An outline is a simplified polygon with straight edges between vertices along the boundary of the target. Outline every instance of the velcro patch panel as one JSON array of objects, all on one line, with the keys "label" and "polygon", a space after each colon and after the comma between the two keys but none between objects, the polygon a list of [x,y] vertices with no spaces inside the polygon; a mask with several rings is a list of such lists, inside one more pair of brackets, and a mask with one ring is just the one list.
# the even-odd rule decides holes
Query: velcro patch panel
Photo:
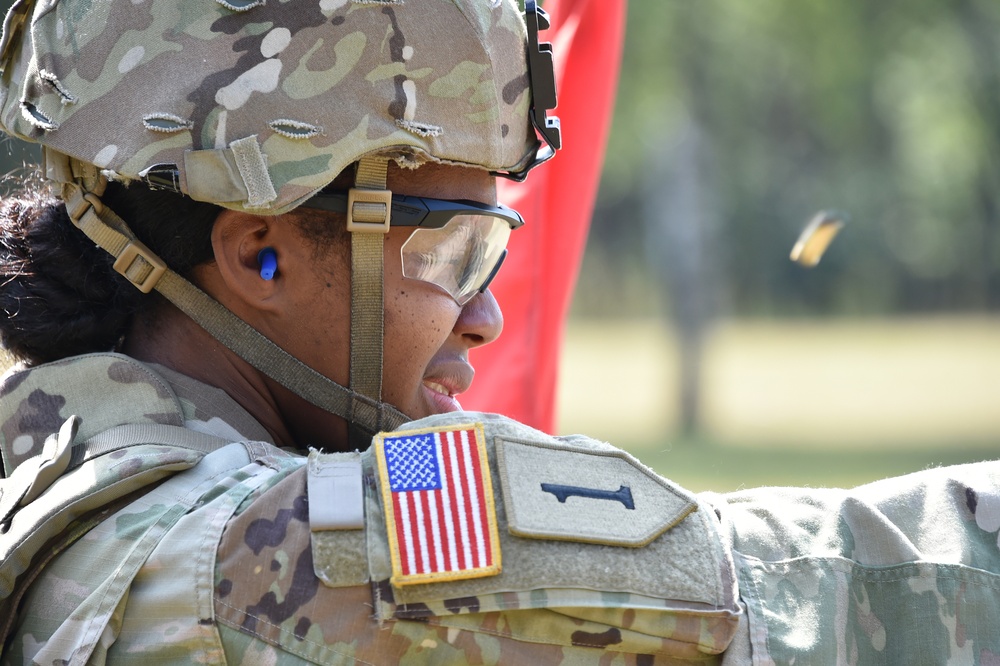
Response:
[{"label": "velcro patch panel", "polygon": [[[723,545],[713,510],[697,511],[694,496],[655,474],[613,446],[580,436],[556,438],[498,415],[459,412],[431,416],[409,425],[410,431],[379,435],[376,446],[361,455],[378,469],[376,488],[365,494],[368,558],[377,620],[417,620],[453,631],[494,633],[499,625],[512,639],[566,646],[615,644],[611,649],[639,654],[667,654],[692,658],[720,652],[730,642],[739,614],[733,565]],[[442,471],[417,460],[419,447],[428,447],[426,457],[437,456],[442,442],[462,441],[462,432],[470,447],[480,451],[481,483],[502,489],[488,504],[495,512],[489,539],[503,555],[503,570],[480,576],[425,573],[416,581],[402,572],[405,546],[399,535],[405,525],[393,494],[418,485],[437,486]],[[431,510],[428,500],[418,521],[425,529],[445,514]],[[426,560],[437,558],[433,533],[425,532]],[[413,542],[413,560],[425,561],[419,534]]]},{"label": "velcro patch panel", "polygon": [[612,449],[575,448],[562,444],[522,441],[497,437],[495,443],[509,532],[520,537],[565,540],[616,546],[637,547],[644,546],[679,522],[696,509],[696,504],[624,451]]}]

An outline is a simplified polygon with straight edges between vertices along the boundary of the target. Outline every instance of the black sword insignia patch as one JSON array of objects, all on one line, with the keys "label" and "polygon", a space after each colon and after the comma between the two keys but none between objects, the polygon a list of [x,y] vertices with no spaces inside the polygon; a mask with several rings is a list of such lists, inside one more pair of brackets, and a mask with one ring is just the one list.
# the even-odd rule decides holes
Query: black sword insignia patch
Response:
[{"label": "black sword insignia patch", "polygon": [[540,483],[542,491],[553,494],[560,503],[565,503],[568,497],[575,496],[594,499],[620,501],[627,509],[634,510],[635,506],[630,488],[623,485],[616,491],[603,490],[583,487],[545,483]]}]

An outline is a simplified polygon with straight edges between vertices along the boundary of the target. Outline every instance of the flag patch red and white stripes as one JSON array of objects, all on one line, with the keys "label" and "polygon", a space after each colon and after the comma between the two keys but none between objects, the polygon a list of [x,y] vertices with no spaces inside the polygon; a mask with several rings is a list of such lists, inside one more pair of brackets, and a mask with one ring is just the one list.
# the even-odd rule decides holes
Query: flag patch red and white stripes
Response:
[{"label": "flag patch red and white stripes", "polygon": [[380,434],[375,442],[393,570],[392,583],[398,585],[473,578],[494,575],[500,572],[500,553],[493,494],[482,424],[474,424],[413,431]]}]

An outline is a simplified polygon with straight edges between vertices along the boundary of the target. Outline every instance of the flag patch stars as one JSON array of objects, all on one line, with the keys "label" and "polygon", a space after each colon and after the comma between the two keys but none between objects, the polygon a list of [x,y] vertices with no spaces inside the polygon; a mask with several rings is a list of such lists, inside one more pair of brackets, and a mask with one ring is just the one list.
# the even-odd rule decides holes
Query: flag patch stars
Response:
[{"label": "flag patch stars", "polygon": [[392,584],[399,585],[468,579],[494,575],[500,572],[500,553],[493,493],[482,425],[474,424],[378,435],[375,442],[393,571]]},{"label": "flag patch stars", "polygon": [[385,456],[390,487],[393,493],[400,492],[441,489],[440,465],[437,460],[438,453],[432,435],[421,435],[412,437],[393,438],[385,441]]}]

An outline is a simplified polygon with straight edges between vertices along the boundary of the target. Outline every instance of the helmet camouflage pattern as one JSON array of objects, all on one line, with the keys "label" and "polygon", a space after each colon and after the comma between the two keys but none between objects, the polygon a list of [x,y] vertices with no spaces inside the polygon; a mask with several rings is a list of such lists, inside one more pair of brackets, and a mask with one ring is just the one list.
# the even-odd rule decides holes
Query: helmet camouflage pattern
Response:
[{"label": "helmet camouflage pattern", "polygon": [[526,29],[515,0],[259,0],[242,2],[223,0],[19,0],[7,18],[0,53],[3,65],[0,123],[6,132],[98,167],[111,177],[170,187],[197,199],[256,213],[277,214],[295,207],[362,156],[382,153],[411,166],[430,160],[505,172],[523,172],[537,160],[539,143],[529,118],[531,87],[525,53]]}]

